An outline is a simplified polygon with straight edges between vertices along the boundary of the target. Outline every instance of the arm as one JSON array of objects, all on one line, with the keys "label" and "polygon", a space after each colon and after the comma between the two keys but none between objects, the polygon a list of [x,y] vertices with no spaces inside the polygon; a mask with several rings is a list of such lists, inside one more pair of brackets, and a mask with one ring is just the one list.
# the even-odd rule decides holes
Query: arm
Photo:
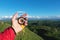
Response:
[{"label": "arm", "polygon": [[[0,33],[0,40],[14,40],[15,36],[18,32],[22,31],[25,26],[27,26],[27,19],[24,23],[24,26],[20,25],[16,19],[18,15],[17,12],[12,18],[12,27],[7,28],[4,32]],[[26,15],[24,14],[22,15],[23,19]]]},{"label": "arm", "polygon": [[3,31],[5,32],[0,33],[0,40],[14,40],[16,34],[15,33],[14,29],[11,27],[8,28]]}]

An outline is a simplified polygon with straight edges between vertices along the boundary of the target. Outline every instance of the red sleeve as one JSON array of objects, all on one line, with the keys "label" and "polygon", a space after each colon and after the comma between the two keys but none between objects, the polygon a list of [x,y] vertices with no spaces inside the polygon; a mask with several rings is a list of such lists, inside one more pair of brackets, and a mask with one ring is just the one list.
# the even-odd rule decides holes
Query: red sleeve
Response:
[{"label": "red sleeve", "polygon": [[12,27],[10,27],[5,30],[3,31],[5,32],[0,33],[0,40],[14,40],[16,34],[15,33]]}]

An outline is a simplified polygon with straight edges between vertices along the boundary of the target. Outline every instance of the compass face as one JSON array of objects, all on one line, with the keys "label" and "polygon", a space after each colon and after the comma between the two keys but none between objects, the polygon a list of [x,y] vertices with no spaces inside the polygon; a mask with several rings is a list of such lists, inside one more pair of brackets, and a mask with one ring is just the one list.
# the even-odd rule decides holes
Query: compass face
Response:
[{"label": "compass face", "polygon": [[[28,19],[26,18],[27,16],[26,12],[22,11],[17,11],[18,15],[18,19],[17,17],[18,21],[18,22],[20,25],[24,25],[24,22]],[[23,16],[23,14],[24,14],[24,15]]]},{"label": "compass face", "polygon": [[24,18],[19,18],[21,19],[18,19],[19,24],[23,25],[24,23]]}]

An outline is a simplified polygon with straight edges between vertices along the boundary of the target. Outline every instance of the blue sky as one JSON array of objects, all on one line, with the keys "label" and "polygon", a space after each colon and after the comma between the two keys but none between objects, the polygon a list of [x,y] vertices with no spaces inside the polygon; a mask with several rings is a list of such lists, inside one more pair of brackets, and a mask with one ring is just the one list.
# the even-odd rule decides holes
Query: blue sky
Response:
[{"label": "blue sky", "polygon": [[22,10],[26,12],[28,12],[26,13],[32,16],[56,16],[60,15],[60,0],[0,0],[0,17],[3,16],[9,16],[13,15],[16,11]]}]

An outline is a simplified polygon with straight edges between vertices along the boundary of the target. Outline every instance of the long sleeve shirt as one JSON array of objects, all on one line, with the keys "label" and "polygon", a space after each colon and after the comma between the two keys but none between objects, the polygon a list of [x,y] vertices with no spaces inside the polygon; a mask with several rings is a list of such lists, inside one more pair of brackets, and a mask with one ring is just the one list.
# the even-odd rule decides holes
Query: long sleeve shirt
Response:
[{"label": "long sleeve shirt", "polygon": [[1,32],[0,35],[0,40],[14,40],[15,38],[15,34],[16,36],[14,29],[11,27],[8,28],[3,31],[5,32]]}]

